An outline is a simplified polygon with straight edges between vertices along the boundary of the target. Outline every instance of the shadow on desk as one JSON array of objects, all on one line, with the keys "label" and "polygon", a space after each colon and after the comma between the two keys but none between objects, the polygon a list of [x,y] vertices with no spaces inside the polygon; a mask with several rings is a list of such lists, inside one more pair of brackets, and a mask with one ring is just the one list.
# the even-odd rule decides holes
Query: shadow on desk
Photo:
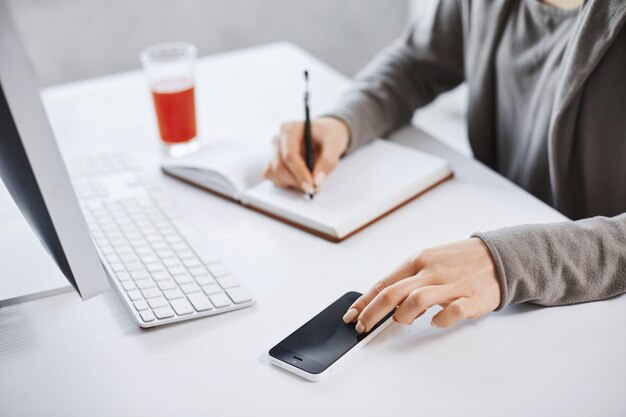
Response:
[{"label": "shadow on desk", "polygon": [[[447,329],[438,329],[432,328],[430,324],[433,316],[441,310],[433,309],[420,318],[412,325],[408,326],[396,324],[388,329],[378,338],[380,342],[391,342],[393,350],[402,351],[425,346],[445,338],[449,338],[461,332],[477,328],[485,320],[490,317],[508,318],[508,316],[517,316],[523,314],[544,310],[547,307],[531,304],[522,304],[510,306],[499,312],[490,314],[474,320],[463,320],[452,327]],[[402,336],[401,333],[408,333]]]}]

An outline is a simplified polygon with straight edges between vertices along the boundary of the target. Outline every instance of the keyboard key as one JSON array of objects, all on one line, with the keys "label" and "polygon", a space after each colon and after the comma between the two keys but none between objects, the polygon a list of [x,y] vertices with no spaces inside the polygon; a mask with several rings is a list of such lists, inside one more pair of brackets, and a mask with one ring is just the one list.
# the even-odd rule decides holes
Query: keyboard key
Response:
[{"label": "keyboard key", "polygon": [[158,242],[163,241],[162,237],[159,234],[156,228],[155,229],[152,225],[149,225],[145,226],[141,229],[147,241],[151,242],[149,243],[154,243]]},{"label": "keyboard key", "polygon": [[172,289],[163,291],[163,295],[169,300],[172,300],[184,297],[184,295],[180,289],[178,288],[174,288]]},{"label": "keyboard key", "polygon": [[[166,242],[162,241],[158,242],[156,242],[151,245],[154,250],[158,252],[159,251],[168,251],[170,250],[169,247]],[[162,259],[164,259],[166,258],[160,255],[158,256]]]},{"label": "keyboard key", "polygon": [[175,282],[171,279],[166,279],[168,280],[159,281],[157,284],[159,288],[163,291],[175,288],[177,288],[177,286]]},{"label": "keyboard key", "polygon": [[[162,235],[167,238],[169,237],[178,236],[178,234],[176,230],[167,224],[166,226],[159,229]],[[163,219],[161,215],[157,210],[154,214],[159,217],[160,217],[160,220],[164,220]]]},{"label": "keyboard key", "polygon": [[147,248],[148,246],[147,242],[142,238],[138,238],[134,239],[130,239],[129,242],[132,247],[136,249],[143,248]]},{"label": "keyboard key", "polygon": [[126,281],[121,284],[126,292],[136,289],[136,286],[134,282],[132,281]]},{"label": "keyboard key", "polygon": [[180,242],[176,242],[178,243],[173,243],[170,245],[173,250],[177,252],[187,250],[189,249],[189,247],[186,243]]},{"label": "keyboard key", "polygon": [[143,297],[140,291],[137,290],[127,291],[127,295],[131,301],[135,301],[143,299]]},{"label": "keyboard key", "polygon": [[173,275],[177,275],[186,274],[187,272],[185,268],[183,266],[179,265],[180,266],[174,266],[168,267],[168,271]]},{"label": "keyboard key", "polygon": [[165,237],[166,241],[170,243],[170,244],[174,244],[183,242],[183,241],[179,236],[175,235],[169,235]]},{"label": "keyboard key", "polygon": [[[117,219],[117,223],[119,228],[124,232],[127,237],[129,233],[138,232],[138,230],[131,222],[127,220]],[[121,216],[122,219],[125,216]]]},{"label": "keyboard key", "polygon": [[126,240],[122,238],[118,238],[116,239],[110,239],[109,241],[110,243],[113,247],[117,247],[126,245]]},{"label": "keyboard key", "polygon": [[159,271],[152,273],[152,277],[155,281],[159,281],[164,280],[171,278],[171,276],[168,272],[162,271]]},{"label": "keyboard key", "polygon": [[169,305],[164,307],[154,309],[154,313],[158,319],[162,319],[169,318],[174,316],[174,312],[170,306]]},{"label": "keyboard key", "polygon": [[190,258],[192,259],[187,259],[183,260],[183,264],[188,268],[190,268],[197,267],[202,265],[200,261],[196,258]]},{"label": "keyboard key", "polygon": [[116,262],[114,263],[110,263],[109,265],[110,269],[116,273],[123,272],[126,270],[126,269],[122,263]]},{"label": "keyboard key", "polygon": [[218,282],[215,282],[202,286],[202,289],[205,294],[209,295],[222,292],[222,291],[221,287],[216,283]]},{"label": "keyboard key", "polygon": [[129,254],[133,253],[133,249],[128,245],[116,245],[114,248],[116,252],[118,255]]},{"label": "keyboard key", "polygon": [[180,285],[186,284],[194,282],[193,278],[187,274],[183,274],[185,275],[176,275],[174,276],[174,280]]},{"label": "keyboard key", "polygon": [[189,272],[195,277],[208,276],[209,274],[206,268],[202,266],[198,266],[194,267],[188,268]]},{"label": "keyboard key", "polygon": [[[175,253],[168,248],[164,249],[162,249],[156,250],[157,256],[162,260],[174,258],[176,257]],[[164,262],[166,265],[168,264]]]},{"label": "keyboard key", "polygon": [[143,255],[141,256],[141,260],[144,264],[148,264],[156,262],[158,262],[158,258],[153,254],[146,254],[148,255]]},{"label": "keyboard key", "polygon": [[144,236],[147,234],[157,234],[158,236],[158,232],[150,220],[149,217],[144,215],[144,216],[140,218],[138,217],[135,223],[139,228]]},{"label": "keyboard key", "polygon": [[135,251],[139,256],[144,255],[153,254],[153,251],[147,245],[145,246],[139,247],[135,247]]},{"label": "keyboard key", "polygon": [[124,265],[126,265],[126,269],[131,272],[136,271],[144,270],[144,267],[142,263],[138,261],[132,261],[134,262],[129,262]]},{"label": "keyboard key", "polygon": [[187,259],[195,258],[197,256],[190,250],[181,250],[183,251],[179,251],[177,254],[179,258],[184,260]]},{"label": "keyboard key", "polygon": [[166,229],[166,228],[170,227],[168,221],[164,220],[161,218],[154,218],[153,221],[155,226],[160,230]]},{"label": "keyboard key", "polygon": [[142,235],[135,231],[126,231],[124,234],[125,238],[131,242],[131,243],[136,240],[143,240],[143,239]]},{"label": "keyboard key", "polygon": [[143,296],[147,299],[152,298],[158,297],[161,295],[161,291],[160,291],[156,288],[150,288],[142,291]]},{"label": "keyboard key", "polygon": [[116,263],[120,263],[120,258],[115,254],[108,254],[110,255],[105,255],[106,261],[112,264]]},{"label": "keyboard key", "polygon": [[216,280],[210,276],[208,275],[206,276],[196,278],[196,282],[201,286],[207,285],[211,285],[216,283]]},{"label": "keyboard key", "polygon": [[229,274],[227,270],[225,268],[221,263],[214,263],[207,265],[207,266],[211,274],[215,277],[219,277],[224,276]]},{"label": "keyboard key", "polygon": [[252,300],[252,296],[245,288],[241,287],[231,288],[226,290],[226,291],[235,304],[239,304],[247,302]]},{"label": "keyboard key", "polygon": [[142,280],[150,277],[150,274],[145,270],[137,270],[139,271],[135,271],[131,272],[131,277],[132,275],[133,280],[137,281],[138,280]]},{"label": "keyboard key", "polygon": [[222,287],[226,289],[226,288],[230,288],[235,287],[240,285],[240,283],[233,276],[229,275],[217,278],[217,280]]},{"label": "keyboard key", "polygon": [[133,303],[136,310],[138,311],[142,311],[148,309],[148,305],[146,301],[144,300],[140,300]]},{"label": "keyboard key", "polygon": [[123,241],[123,235],[117,230],[113,230],[115,231],[110,231],[106,232],[106,236],[109,240],[109,241],[113,243],[114,242]]},{"label": "keyboard key", "polygon": [[194,294],[189,294],[188,298],[195,310],[199,312],[209,310],[213,308],[208,298],[204,294],[200,293],[192,293]]},{"label": "keyboard key", "polygon": [[153,312],[149,310],[145,310],[147,311],[141,311],[140,314],[141,317],[144,322],[150,322],[155,320],[155,316]]},{"label": "keyboard key", "polygon": [[178,259],[174,258],[161,258],[163,259],[162,261],[165,266],[169,268],[169,267],[180,266],[182,265]]},{"label": "keyboard key", "polygon": [[160,296],[162,297],[157,297],[149,299],[148,303],[152,309],[155,309],[169,305],[167,301],[164,297]]},{"label": "keyboard key", "polygon": [[185,315],[190,314],[194,311],[191,305],[186,299],[182,298],[178,299],[176,299],[171,301],[171,305],[177,315]]},{"label": "keyboard key", "polygon": [[113,248],[111,246],[107,244],[108,245],[100,245],[100,249],[101,251],[105,256],[114,254],[115,253],[116,253]]},{"label": "keyboard key", "polygon": [[140,279],[142,280],[135,281],[136,286],[141,290],[151,288],[155,286],[155,283],[150,279]]},{"label": "keyboard key", "polygon": [[210,299],[214,306],[217,308],[225,307],[231,305],[231,302],[227,295],[223,293],[217,293],[219,294],[214,294],[209,296]]},{"label": "keyboard key", "polygon": [[127,272],[120,272],[116,274],[117,279],[121,282],[127,281],[131,279],[131,277],[129,273]]},{"label": "keyboard key", "polygon": [[165,270],[164,269],[163,267],[160,263],[156,262],[154,263],[150,263],[145,265],[147,270],[152,273]]},{"label": "keyboard key", "polygon": [[190,294],[192,293],[201,291],[200,287],[195,283],[193,281],[192,283],[184,284],[180,286],[181,290],[186,294]]}]

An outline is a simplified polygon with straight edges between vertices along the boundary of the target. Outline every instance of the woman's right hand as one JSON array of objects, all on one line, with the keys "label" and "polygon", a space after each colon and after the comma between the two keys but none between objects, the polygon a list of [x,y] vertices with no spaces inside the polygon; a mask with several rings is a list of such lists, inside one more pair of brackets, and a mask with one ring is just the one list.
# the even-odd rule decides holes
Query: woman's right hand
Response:
[{"label": "woman's right hand", "polygon": [[269,162],[264,171],[264,177],[272,181],[280,187],[299,189],[308,194],[314,194],[328,174],[335,169],[341,157],[348,148],[350,134],[348,126],[340,119],[329,117],[323,117],[310,122],[314,152],[314,168],[312,173],[308,170],[304,157],[304,122],[289,122],[282,125],[280,133],[274,138],[274,158]]}]

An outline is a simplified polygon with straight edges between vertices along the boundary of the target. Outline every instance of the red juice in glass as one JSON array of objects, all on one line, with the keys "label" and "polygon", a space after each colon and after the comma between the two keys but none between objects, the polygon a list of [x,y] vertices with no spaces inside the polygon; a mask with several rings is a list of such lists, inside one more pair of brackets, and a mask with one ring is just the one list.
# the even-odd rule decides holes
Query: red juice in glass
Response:
[{"label": "red juice in glass", "polygon": [[169,80],[167,81],[162,81],[153,86],[152,92],[161,139],[165,144],[175,144],[184,143],[193,140],[196,136],[196,126],[194,87],[191,82],[184,80]]},{"label": "red juice in glass", "polygon": [[181,156],[194,152],[200,148],[200,143],[197,137],[194,80],[194,63],[197,52],[195,46],[182,42],[171,42],[151,46],[142,50],[140,56],[150,87],[155,108],[157,122],[163,149],[168,156],[173,157]]}]

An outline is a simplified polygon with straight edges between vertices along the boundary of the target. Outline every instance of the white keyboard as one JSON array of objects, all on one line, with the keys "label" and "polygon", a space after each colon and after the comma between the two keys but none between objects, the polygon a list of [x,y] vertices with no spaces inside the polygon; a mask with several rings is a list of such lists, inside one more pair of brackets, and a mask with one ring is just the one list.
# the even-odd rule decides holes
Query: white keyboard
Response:
[{"label": "white keyboard", "polygon": [[254,305],[254,298],[228,271],[188,222],[182,217],[173,203],[159,188],[158,181],[142,175],[128,157],[107,154],[82,158],[69,165],[75,188],[94,241],[113,284],[140,327],[149,327],[226,312]]}]

